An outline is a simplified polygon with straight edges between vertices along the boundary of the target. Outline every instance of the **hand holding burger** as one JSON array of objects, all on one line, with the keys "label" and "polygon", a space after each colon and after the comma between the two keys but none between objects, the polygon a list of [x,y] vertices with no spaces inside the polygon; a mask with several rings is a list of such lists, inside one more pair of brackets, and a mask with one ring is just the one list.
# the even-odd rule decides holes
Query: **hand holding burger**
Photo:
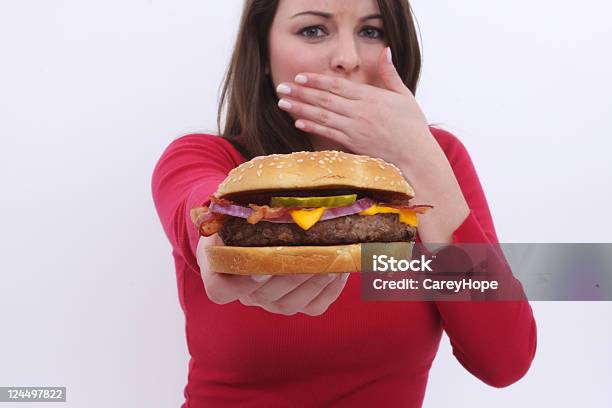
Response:
[{"label": "hand holding burger", "polygon": [[218,304],[224,304],[237,300],[246,306],[258,306],[269,312],[286,315],[293,315],[299,312],[312,316],[321,315],[338,297],[344,288],[349,274],[319,274],[269,275],[257,275],[247,276],[214,272],[205,254],[207,247],[224,245],[218,233],[207,237],[201,236],[197,250],[197,256],[207,296],[214,302]]}]

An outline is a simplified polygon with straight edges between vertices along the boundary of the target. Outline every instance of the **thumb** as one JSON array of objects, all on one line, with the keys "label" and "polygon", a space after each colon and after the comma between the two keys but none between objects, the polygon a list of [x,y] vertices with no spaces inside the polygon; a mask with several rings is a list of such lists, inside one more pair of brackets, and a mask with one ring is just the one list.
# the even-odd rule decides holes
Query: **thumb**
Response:
[{"label": "thumb", "polygon": [[379,55],[378,66],[379,72],[385,84],[386,88],[392,91],[403,94],[409,91],[403,82],[396,69],[393,63],[391,51],[390,47],[386,47]]}]

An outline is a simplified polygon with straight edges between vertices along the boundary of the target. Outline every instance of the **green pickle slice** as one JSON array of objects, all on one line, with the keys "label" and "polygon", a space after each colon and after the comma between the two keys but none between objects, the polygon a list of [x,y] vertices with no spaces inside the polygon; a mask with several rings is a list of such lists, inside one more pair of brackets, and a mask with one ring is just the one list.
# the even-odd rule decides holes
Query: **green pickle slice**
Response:
[{"label": "green pickle slice", "polygon": [[271,197],[270,206],[275,207],[336,207],[350,205],[354,203],[357,198],[357,194],[352,194],[348,195],[331,196],[319,197]]}]

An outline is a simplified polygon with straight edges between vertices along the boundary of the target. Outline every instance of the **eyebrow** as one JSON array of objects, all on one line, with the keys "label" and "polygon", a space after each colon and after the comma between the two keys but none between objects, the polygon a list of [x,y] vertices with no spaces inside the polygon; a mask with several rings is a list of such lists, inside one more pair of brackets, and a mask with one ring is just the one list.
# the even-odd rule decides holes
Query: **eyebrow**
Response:
[{"label": "eyebrow", "polygon": [[[307,11],[301,12],[296,14],[291,17],[292,18],[303,15],[314,15],[322,17],[328,19],[334,16],[332,15],[334,14],[320,11],[314,11],[310,10],[312,11]],[[359,21],[365,21],[371,19],[382,19],[382,15],[380,14],[372,14],[361,18]]]}]

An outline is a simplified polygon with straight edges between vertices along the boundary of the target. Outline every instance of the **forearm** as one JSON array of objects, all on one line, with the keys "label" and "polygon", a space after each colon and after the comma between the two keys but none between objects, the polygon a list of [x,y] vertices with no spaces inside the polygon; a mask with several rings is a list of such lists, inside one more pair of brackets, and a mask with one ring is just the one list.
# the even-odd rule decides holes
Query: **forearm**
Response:
[{"label": "forearm", "polygon": [[439,243],[452,243],[452,233],[461,225],[468,215],[470,210],[450,164],[444,153],[429,131],[424,137],[429,139],[429,143],[423,143],[419,152],[410,151],[410,156],[398,160],[397,165],[413,187],[416,195],[411,201],[416,204],[429,204],[435,207],[422,215],[418,215],[419,219],[418,231],[422,242]]}]

